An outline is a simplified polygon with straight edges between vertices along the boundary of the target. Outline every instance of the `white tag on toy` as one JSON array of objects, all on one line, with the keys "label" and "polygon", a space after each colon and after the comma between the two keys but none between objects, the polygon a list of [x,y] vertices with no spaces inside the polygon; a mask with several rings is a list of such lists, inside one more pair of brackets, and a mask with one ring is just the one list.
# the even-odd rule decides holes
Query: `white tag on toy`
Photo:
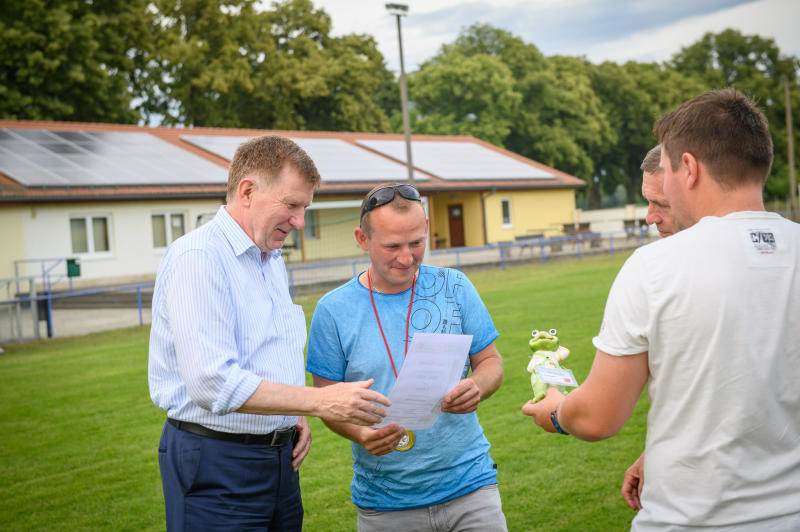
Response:
[{"label": "white tag on toy", "polygon": [[536,366],[535,370],[540,380],[546,383],[554,385],[576,387],[578,384],[576,379],[570,369],[562,368],[553,368],[540,366]]}]

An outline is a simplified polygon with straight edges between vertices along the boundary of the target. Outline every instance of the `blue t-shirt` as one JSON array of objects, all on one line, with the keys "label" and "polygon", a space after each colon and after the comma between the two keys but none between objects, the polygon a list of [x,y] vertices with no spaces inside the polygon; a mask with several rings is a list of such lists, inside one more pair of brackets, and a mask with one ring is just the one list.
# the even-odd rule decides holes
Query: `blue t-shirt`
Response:
[{"label": "blue t-shirt", "polygon": [[[490,446],[474,412],[469,414],[442,414],[432,428],[415,431],[415,443],[410,450],[375,457],[358,444],[352,442],[354,475],[351,488],[353,501],[357,506],[383,511],[425,507],[441,503],[471,492],[483,486],[497,483],[495,466],[488,452]],[[313,315],[308,342],[307,371],[330,380],[348,382],[375,379],[373,389],[387,396],[396,381],[370,299],[369,289],[361,285],[357,277],[325,295],[319,302]],[[408,332],[409,344],[415,332],[474,335],[469,354],[476,354],[492,343],[499,335],[482,301],[467,277],[461,271],[422,265],[417,278]],[[406,322],[411,294],[411,288],[399,294],[381,294],[373,291],[375,304],[398,374],[404,359]],[[466,377],[471,363],[467,356],[462,377]]]}]

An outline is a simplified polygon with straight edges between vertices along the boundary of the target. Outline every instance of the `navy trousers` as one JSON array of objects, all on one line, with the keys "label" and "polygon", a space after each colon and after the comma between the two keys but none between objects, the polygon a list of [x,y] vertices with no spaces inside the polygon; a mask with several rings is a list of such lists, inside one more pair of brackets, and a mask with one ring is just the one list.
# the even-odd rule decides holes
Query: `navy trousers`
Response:
[{"label": "navy trousers", "polygon": [[167,530],[171,532],[184,531],[301,531],[303,515],[298,473],[292,471],[291,464],[292,443],[277,448],[261,444],[250,444],[217,440],[192,434],[178,429],[169,423],[165,423],[159,446],[159,461],[165,502]]}]

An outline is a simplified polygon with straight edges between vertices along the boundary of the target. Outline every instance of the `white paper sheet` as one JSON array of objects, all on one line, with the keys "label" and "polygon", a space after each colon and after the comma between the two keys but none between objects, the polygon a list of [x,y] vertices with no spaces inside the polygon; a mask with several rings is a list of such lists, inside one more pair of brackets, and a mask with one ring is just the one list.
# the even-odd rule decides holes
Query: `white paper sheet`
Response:
[{"label": "white paper sheet", "polygon": [[376,427],[384,426],[395,423],[408,430],[417,430],[431,427],[441,415],[441,402],[446,394],[456,386],[460,380],[472,340],[472,335],[463,335],[416,333],[413,337],[409,346],[409,350],[394,386],[389,395],[392,406],[387,408],[387,416]]}]

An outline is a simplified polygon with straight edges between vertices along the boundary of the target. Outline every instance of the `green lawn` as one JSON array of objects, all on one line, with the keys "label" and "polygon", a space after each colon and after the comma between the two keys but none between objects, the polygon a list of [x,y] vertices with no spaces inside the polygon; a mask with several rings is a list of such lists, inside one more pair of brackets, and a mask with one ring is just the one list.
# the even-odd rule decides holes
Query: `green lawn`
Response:
[{"label": "green lawn", "polygon": [[[0,515],[3,530],[164,530],[163,506],[156,448],[165,415],[150,402],[146,376],[148,330],[147,326],[81,337],[51,340],[10,347],[0,357]],[[626,255],[618,254],[469,274],[487,305],[501,336],[496,342],[505,362],[504,386],[478,410],[499,469],[500,489],[510,531],[596,530],[626,530],[633,515],[618,494],[623,473],[642,450],[647,403],[643,398],[624,430],[612,440],[591,444],[540,431],[519,409],[530,396],[527,341],[531,329],[557,328],[562,342],[572,353],[566,364],[581,382],[587,375],[595,352],[590,340],[599,327],[607,292]],[[348,498],[351,472],[349,443],[329,431],[314,418],[312,451],[301,469],[306,531],[355,530],[355,512]],[[301,300],[309,319],[317,297]]]}]

